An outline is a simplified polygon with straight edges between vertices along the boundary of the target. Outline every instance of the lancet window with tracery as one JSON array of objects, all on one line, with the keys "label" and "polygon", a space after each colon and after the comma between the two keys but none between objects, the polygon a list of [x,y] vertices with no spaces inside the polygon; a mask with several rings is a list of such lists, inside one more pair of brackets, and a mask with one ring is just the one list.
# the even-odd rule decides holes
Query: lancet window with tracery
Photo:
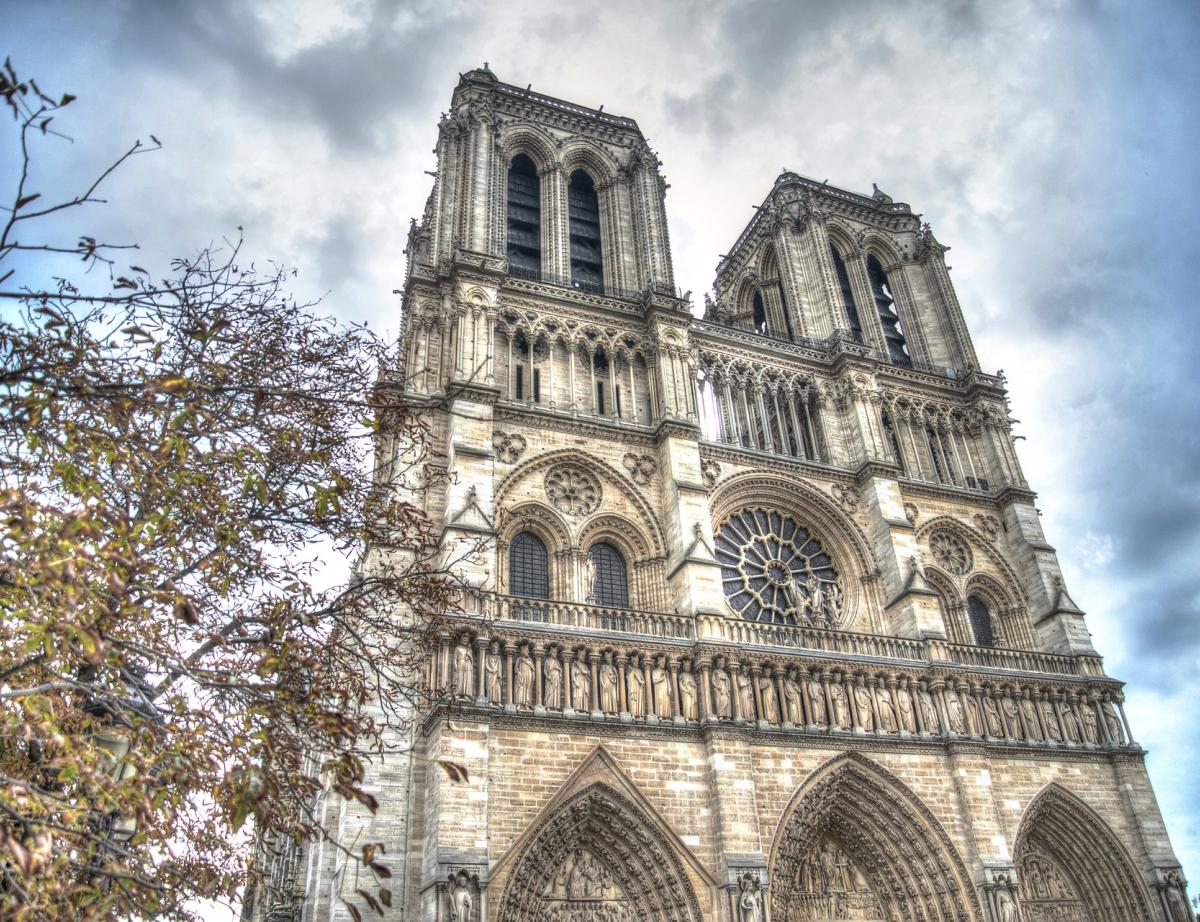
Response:
[{"label": "lancet window with tracery", "polygon": [[540,276],[541,256],[540,202],[539,178],[534,163],[527,155],[519,154],[512,160],[508,173],[507,194],[507,228],[506,252],[509,274],[537,280]]},{"label": "lancet window with tracery", "polygon": [[791,625],[814,624],[829,626],[837,622],[841,609],[841,591],[833,561],[807,529],[792,518],[777,511],[758,508],[744,510],[728,518],[719,528],[715,542],[716,557],[722,568],[722,584],[728,603],[740,616],[749,620]]}]

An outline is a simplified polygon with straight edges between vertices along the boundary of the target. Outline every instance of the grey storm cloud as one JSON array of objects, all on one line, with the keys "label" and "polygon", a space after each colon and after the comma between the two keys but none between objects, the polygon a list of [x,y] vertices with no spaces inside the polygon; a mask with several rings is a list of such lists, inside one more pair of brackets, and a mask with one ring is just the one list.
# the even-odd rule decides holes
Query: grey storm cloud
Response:
[{"label": "grey storm cloud", "polygon": [[1200,335],[1195,277],[1200,258],[1200,6],[1182,2],[1124,6],[1111,3],[694,2],[578,4],[339,0],[190,3],[126,0],[119,2],[26,4],[6,12],[11,55],[21,71],[80,96],[75,154],[96,137],[116,151],[126,139],[157,133],[167,144],[114,187],[107,226],[162,258],[185,254],[244,225],[252,254],[293,264],[330,311],[395,330],[407,220],[419,214],[430,188],[436,125],[459,73],[488,60],[500,79],[635,118],[664,161],[677,284],[699,293],[782,167],[861,191],[875,183],[925,216],[950,251],[953,278],[984,367],[1007,371],[1026,473],[1045,513],[1044,527],[1111,672],[1126,681],[1134,727],[1144,745],[1175,846],[1195,879],[1200,877],[1200,803],[1186,767],[1200,762],[1200,740],[1188,720],[1200,691]]}]

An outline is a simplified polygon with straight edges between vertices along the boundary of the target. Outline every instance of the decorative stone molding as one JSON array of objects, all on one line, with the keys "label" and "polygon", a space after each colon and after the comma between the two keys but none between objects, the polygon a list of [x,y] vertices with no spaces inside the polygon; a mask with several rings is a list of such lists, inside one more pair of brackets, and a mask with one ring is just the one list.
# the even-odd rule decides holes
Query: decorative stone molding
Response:
[{"label": "decorative stone molding", "polygon": [[910,502],[906,502],[903,507],[906,520],[912,525],[916,525],[920,516],[920,511],[918,506]]},{"label": "decorative stone molding", "polygon": [[715,486],[721,475],[721,465],[715,460],[708,459],[701,462],[701,476],[705,486],[710,490]]},{"label": "decorative stone molding", "polygon": [[992,541],[997,541],[1001,530],[1001,525],[998,519],[994,516],[990,515],[976,514],[973,520],[976,527]]},{"label": "decorative stone molding", "polygon": [[570,465],[560,465],[547,471],[544,478],[546,494],[552,505],[567,515],[581,517],[591,514],[599,507],[602,499],[602,490],[598,480],[584,469]]},{"label": "decorative stone molding", "polygon": [[848,512],[852,512],[857,508],[858,502],[858,496],[857,491],[850,487],[835,483],[831,488],[831,493],[833,497],[844,510]]},{"label": "decorative stone molding", "polygon": [[928,539],[931,557],[938,565],[947,572],[957,576],[963,576],[971,571],[973,564],[973,557],[969,546],[955,534],[945,529],[938,529],[931,533]]},{"label": "decorative stone molding", "polygon": [[524,452],[527,446],[526,440],[522,435],[515,433],[509,434],[498,430],[493,433],[493,446],[499,459],[508,464],[516,463]]},{"label": "decorative stone molding", "polygon": [[625,454],[623,458],[623,465],[633,481],[641,486],[647,486],[658,469],[658,465],[654,458],[648,455],[640,455],[631,452]]}]

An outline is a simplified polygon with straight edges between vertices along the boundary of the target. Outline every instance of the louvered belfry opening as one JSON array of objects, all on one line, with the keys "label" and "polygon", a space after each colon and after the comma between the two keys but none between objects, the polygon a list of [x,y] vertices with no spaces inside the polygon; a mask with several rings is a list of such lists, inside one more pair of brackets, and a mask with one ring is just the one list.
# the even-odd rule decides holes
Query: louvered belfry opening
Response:
[{"label": "louvered belfry opening", "polygon": [[859,342],[863,342],[863,330],[845,262],[836,248],[831,246],[831,253],[850,327],[850,331],[854,339]]},{"label": "louvered belfry opening", "polygon": [[598,201],[593,180],[584,170],[576,170],[570,177],[568,194],[569,232],[571,279],[573,287],[598,294],[603,294],[603,278]]},{"label": "louvered belfry opening", "polygon": [[876,256],[870,255],[867,260],[867,270],[889,354],[889,360],[892,364],[911,368],[912,362],[896,306],[895,299],[891,291],[886,273]]},{"label": "louvered belfry opening", "polygon": [[766,311],[762,295],[760,291],[754,292],[752,308],[753,312],[753,325],[756,332],[763,335],[769,335],[769,329]]},{"label": "louvered belfry opening", "polygon": [[540,194],[539,179],[535,165],[527,155],[519,154],[511,161],[508,175],[507,220],[507,249],[508,273],[526,278],[535,279],[540,278],[541,256],[540,225]]}]

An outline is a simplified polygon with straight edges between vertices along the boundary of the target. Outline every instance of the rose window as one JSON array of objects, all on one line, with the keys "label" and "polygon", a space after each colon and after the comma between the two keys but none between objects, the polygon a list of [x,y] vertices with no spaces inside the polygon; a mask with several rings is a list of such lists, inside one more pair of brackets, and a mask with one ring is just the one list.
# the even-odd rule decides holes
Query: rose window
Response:
[{"label": "rose window", "polygon": [[831,626],[839,620],[842,600],[838,577],[831,560],[814,537],[793,519],[778,512],[750,508],[734,515],[720,525],[715,542],[716,557],[722,568],[723,589],[731,607],[745,619],[781,624],[814,624]]},{"label": "rose window", "polygon": [[969,572],[972,566],[972,555],[970,549],[964,541],[952,532],[939,529],[930,536],[929,543],[931,555],[937,564],[952,574],[961,576]]},{"label": "rose window", "polygon": [[573,467],[557,467],[548,472],[545,477],[545,490],[550,501],[557,509],[571,516],[586,516],[599,507],[601,499],[601,487],[595,478],[585,470]]}]

